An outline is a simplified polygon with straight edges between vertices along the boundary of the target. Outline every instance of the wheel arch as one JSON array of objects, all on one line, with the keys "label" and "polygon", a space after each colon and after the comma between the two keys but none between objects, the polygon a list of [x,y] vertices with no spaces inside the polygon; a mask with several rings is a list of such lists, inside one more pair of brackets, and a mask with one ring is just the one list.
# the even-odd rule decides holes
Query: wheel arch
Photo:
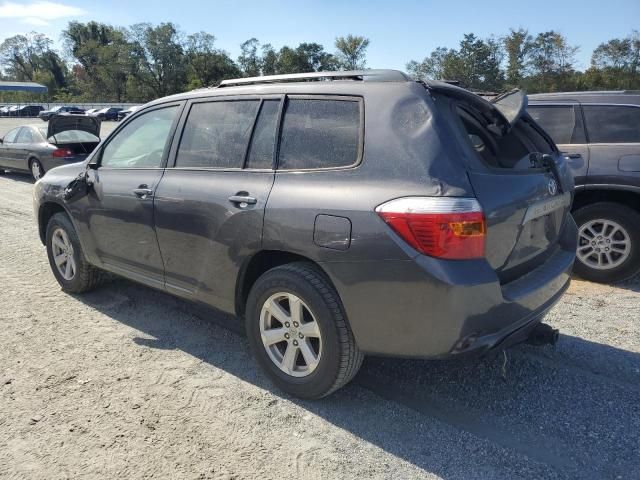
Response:
[{"label": "wheel arch", "polygon": [[582,189],[576,191],[572,208],[573,212],[585,206],[601,202],[605,202],[620,203],[640,212],[640,191],[623,189],[617,189],[604,188],[600,189]]},{"label": "wheel arch", "polygon": [[73,224],[73,219],[64,206],[57,202],[49,201],[40,205],[38,212],[38,226],[40,239],[43,245],[46,245],[46,231],[49,220],[57,213],[65,213],[70,218]]},{"label": "wheel arch", "polygon": [[252,287],[258,278],[267,271],[273,268],[287,264],[297,262],[305,262],[311,264],[318,269],[330,284],[335,288],[335,286],[320,264],[308,257],[290,252],[279,250],[261,250],[246,260],[240,269],[236,282],[235,307],[236,314],[240,319],[244,316],[247,300]]}]

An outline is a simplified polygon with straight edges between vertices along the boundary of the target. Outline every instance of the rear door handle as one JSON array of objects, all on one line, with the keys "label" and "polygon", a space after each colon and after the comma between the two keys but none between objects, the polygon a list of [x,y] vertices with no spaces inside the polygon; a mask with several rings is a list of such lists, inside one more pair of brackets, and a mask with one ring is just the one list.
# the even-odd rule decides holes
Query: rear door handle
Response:
[{"label": "rear door handle", "polygon": [[237,204],[242,207],[243,206],[252,205],[257,203],[257,199],[251,196],[247,195],[233,195],[227,198],[232,203]]},{"label": "rear door handle", "polygon": [[141,199],[145,199],[153,195],[153,190],[152,190],[148,188],[138,188],[133,190],[133,192],[137,197]]}]

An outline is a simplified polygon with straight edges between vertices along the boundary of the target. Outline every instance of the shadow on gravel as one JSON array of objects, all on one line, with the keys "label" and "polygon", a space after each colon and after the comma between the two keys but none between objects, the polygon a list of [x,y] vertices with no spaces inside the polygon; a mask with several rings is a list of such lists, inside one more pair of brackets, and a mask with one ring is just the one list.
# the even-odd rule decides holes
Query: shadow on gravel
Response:
[{"label": "shadow on gravel", "polygon": [[321,401],[307,402],[284,396],[265,379],[249,355],[246,341],[220,325],[238,330],[238,322],[224,315],[119,279],[92,293],[76,297],[81,301],[152,338],[136,337],[133,342],[144,348],[178,349],[291,402],[366,441],[427,471],[447,479],[480,478],[632,478],[640,471],[638,448],[640,441],[640,355],[576,337],[562,335],[556,347],[518,346],[491,360],[422,361],[368,358],[352,384]]},{"label": "shadow on gravel", "polygon": [[19,182],[26,183],[31,183],[31,184],[35,183],[31,176],[28,172],[22,173],[18,173],[10,171],[6,171],[4,174],[0,173],[2,175],[6,178]]}]

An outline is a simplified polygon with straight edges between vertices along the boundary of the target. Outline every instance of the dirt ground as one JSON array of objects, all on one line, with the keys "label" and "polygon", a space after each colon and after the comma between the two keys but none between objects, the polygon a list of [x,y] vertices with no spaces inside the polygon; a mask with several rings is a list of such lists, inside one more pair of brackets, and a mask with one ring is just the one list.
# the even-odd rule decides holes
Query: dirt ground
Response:
[{"label": "dirt ground", "polygon": [[[640,478],[640,278],[618,286],[602,286],[576,280],[560,303],[548,314],[547,322],[562,332],[556,347],[518,346],[496,359],[435,362],[368,358],[354,382],[323,401],[307,402],[287,397],[272,387],[252,361],[245,338],[234,331],[230,319],[124,280],[115,280],[88,295],[72,296],[61,292],[51,273],[34,223],[31,200],[32,182],[28,176],[9,174],[0,177],[0,479],[120,478],[251,479],[375,479],[574,478],[625,479]],[[0,120],[0,136],[8,129]]]}]

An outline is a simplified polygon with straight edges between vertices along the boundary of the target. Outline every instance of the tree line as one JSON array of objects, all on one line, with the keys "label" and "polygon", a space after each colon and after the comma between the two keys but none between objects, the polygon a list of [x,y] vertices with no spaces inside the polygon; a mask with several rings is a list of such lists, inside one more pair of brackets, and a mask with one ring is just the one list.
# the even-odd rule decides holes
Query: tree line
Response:
[{"label": "tree line", "polygon": [[636,30],[624,38],[615,38],[599,44],[592,52],[590,66],[582,72],[576,66],[576,57],[579,47],[571,44],[565,36],[556,31],[543,32],[533,35],[527,29],[511,29],[508,34],[502,37],[493,36],[483,39],[472,33],[464,35],[458,48],[437,48],[421,61],[412,61],[407,64],[408,71],[414,76],[459,81],[462,86],[476,90],[497,91],[513,88],[521,88],[531,93],[543,92],[609,89],[640,89],[640,33]]},{"label": "tree line", "polygon": [[[51,38],[37,32],[9,37],[0,44],[0,78],[18,81],[34,81],[49,86],[48,100],[67,102],[142,102],[171,94],[214,85],[227,78],[306,72],[361,69],[366,67],[366,54],[370,41],[365,37],[351,34],[336,38],[332,52],[319,43],[306,42],[277,49],[252,37],[240,45],[240,55],[235,59],[216,45],[216,36],[203,31],[186,35],[172,22],[156,24],[143,23],[122,27],[92,21],[85,23],[73,21],[62,32],[62,49],[57,51]],[[614,38],[599,45],[592,53],[590,67],[583,71],[577,69],[575,57],[579,47],[571,44],[566,37],[555,31],[533,34],[520,27],[501,37],[478,38],[474,33],[465,34],[457,48],[438,47],[423,59],[410,61],[405,67],[412,76],[459,81],[462,86],[476,90],[497,91],[518,87],[530,92],[601,89],[640,89],[640,35],[636,30],[624,38]],[[43,98],[20,93],[22,100]]]}]

